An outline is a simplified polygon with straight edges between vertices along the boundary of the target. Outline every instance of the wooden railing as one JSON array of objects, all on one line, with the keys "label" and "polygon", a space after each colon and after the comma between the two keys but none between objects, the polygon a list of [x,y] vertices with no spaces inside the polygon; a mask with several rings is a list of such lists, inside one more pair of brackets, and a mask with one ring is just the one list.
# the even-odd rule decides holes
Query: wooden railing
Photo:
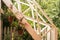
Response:
[{"label": "wooden railing", "polygon": [[[10,9],[18,20],[18,21],[20,21],[21,24],[23,24],[25,27],[24,27],[32,37],[34,40],[59,40],[57,39],[57,29],[56,26],[53,24],[52,20],[47,16],[47,14],[42,10],[41,6],[35,0],[29,1],[29,0],[26,1],[29,3],[29,5],[25,3],[19,1],[16,1],[18,5],[18,9],[15,7],[15,5],[13,5],[13,3],[11,2],[11,0],[2,0],[4,3],[8,7],[8,9]],[[19,8],[21,5],[18,4],[21,3],[30,7],[23,12],[21,11],[21,9],[19,9]],[[23,14],[28,11],[30,8],[32,12],[32,18],[28,17]],[[44,15],[44,17],[49,21],[49,23],[46,22],[41,15],[39,14],[39,12],[36,10],[39,9],[42,12],[42,15]],[[6,29],[6,27],[4,28],[4,33],[3,33],[4,34],[4,37],[3,38],[5,39],[6,32],[9,32],[9,30],[10,28],[9,27]],[[35,28],[36,26],[35,26],[36,25],[35,23],[40,24],[40,25],[44,25],[44,28],[41,29],[40,27]],[[34,29],[31,27],[31,25],[26,21],[29,20],[32,21],[34,25]],[[36,14],[35,14],[37,18],[37,19],[34,18],[34,12],[33,11],[35,11]],[[38,19],[38,16],[40,17],[40,19],[43,20],[41,21]],[[10,38],[11,40],[13,40],[13,35],[11,34],[12,35],[12,39]],[[12,29],[10,31],[10,34]],[[34,4],[33,6],[32,4]],[[6,31],[6,30],[8,30]]]}]

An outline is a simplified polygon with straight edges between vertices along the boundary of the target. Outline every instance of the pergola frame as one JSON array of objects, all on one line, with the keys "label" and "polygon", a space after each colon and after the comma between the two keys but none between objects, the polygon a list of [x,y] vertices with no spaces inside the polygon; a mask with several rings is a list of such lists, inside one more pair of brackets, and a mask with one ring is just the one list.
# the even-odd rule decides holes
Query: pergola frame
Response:
[{"label": "pergola frame", "polygon": [[[47,34],[47,40],[57,40],[57,29],[56,29],[56,26],[53,23],[50,18],[47,16],[47,14],[41,9],[41,6],[34,0],[31,1],[32,2],[35,3],[36,6],[37,6],[37,7],[47,19],[50,22],[50,24],[47,23],[44,21],[44,19],[42,19],[43,20],[43,22],[42,21],[38,21],[38,20],[34,19],[34,16],[33,16],[33,10],[35,10],[37,14],[38,13],[39,16],[41,17],[38,12],[36,11],[36,9],[34,9],[32,10],[32,7],[31,10],[32,10],[32,18],[30,18],[24,15],[21,13],[21,9],[18,9],[13,5],[13,3],[11,2],[11,0],[2,0],[6,5],[13,13],[17,19],[18,19],[20,22],[21,18],[24,18],[22,19],[21,24],[23,24],[25,26],[25,28],[28,32],[31,35],[34,40],[43,40],[40,38],[43,37],[45,34],[43,36],[40,36],[34,30],[31,26],[27,21],[26,19],[33,21],[34,24],[35,24],[36,21],[38,23],[44,25],[47,27],[48,26],[52,28],[52,30],[46,29],[49,30],[48,32],[45,33]],[[52,39],[50,39],[50,37],[48,37],[50,35],[50,33],[48,33],[50,31],[51,32],[51,37],[52,37]],[[24,13],[29,10],[29,8],[23,12]],[[43,30],[41,30],[41,32],[44,31],[46,28],[43,28]],[[20,2],[20,3],[25,4],[26,3]],[[31,6],[33,6],[29,3],[29,0],[28,2]],[[52,37],[53,34],[55,35]],[[26,4],[27,5],[29,6],[28,4]],[[53,32],[53,31],[55,31]],[[19,7],[18,7],[19,8]],[[20,11],[19,11],[20,10]],[[34,25],[35,26],[35,25]],[[48,34],[47,33],[48,33]]]}]

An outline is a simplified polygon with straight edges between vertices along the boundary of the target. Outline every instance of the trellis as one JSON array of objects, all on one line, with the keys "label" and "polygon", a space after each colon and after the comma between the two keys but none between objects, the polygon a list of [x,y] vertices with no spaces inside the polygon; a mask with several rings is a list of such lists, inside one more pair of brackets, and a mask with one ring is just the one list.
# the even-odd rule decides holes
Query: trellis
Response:
[{"label": "trellis", "polygon": [[[57,29],[55,25],[54,25],[52,21],[42,9],[40,5],[34,0],[25,0],[28,2],[26,3],[22,2],[18,0],[19,1],[15,0],[18,5],[18,9],[14,6],[16,5],[12,5],[14,4],[10,1],[12,0],[2,0],[6,5],[13,13],[18,20],[20,21],[22,18],[21,24],[23,24],[24,25],[26,30],[27,30],[34,40],[58,40],[57,37]],[[27,8],[23,13],[21,10],[21,4],[23,4],[29,7],[30,8]],[[24,15],[27,11],[28,13],[28,10],[31,10],[32,17],[27,17],[29,16]],[[49,22],[48,24],[43,17],[42,17],[38,11],[39,10],[40,10],[42,14],[43,16],[44,14],[44,16]],[[33,22],[34,28],[30,27],[32,26],[26,21],[29,20]],[[44,28],[41,29],[40,25],[44,25]],[[38,25],[38,27],[36,27],[36,22]],[[36,17],[37,18],[34,17],[35,15]],[[43,37],[46,36],[46,38]],[[40,21],[39,19],[40,17]],[[27,3],[28,3],[28,4],[27,5]],[[39,17],[39,18],[38,19],[38,17]],[[42,21],[41,22],[41,20],[42,20]],[[41,34],[42,34],[42,35],[41,36]]]}]

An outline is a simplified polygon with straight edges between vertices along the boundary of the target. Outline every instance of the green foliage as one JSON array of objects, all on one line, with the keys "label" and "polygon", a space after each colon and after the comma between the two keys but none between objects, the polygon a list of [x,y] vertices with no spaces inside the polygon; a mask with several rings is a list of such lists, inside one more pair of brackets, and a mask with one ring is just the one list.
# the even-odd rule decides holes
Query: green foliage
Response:
[{"label": "green foliage", "polygon": [[22,4],[21,6],[22,8],[22,12],[26,10],[28,7],[28,6]]},{"label": "green foliage", "polygon": [[50,0],[44,1],[46,0],[41,0],[40,6],[41,4],[42,9],[44,9],[44,11],[48,14],[50,18],[52,18],[58,14],[58,6],[57,8],[58,4],[58,0]]},{"label": "green foliage", "polygon": [[60,0],[46,0],[48,1],[44,0],[40,0],[42,1],[39,3],[41,6],[43,10],[44,8],[44,11],[48,14],[51,19],[52,17],[52,19],[54,23],[57,27],[58,29],[58,35],[59,33],[58,37],[59,36],[58,39],[59,40],[60,40],[60,30],[59,32],[60,28],[60,7],[59,3],[60,5]]}]

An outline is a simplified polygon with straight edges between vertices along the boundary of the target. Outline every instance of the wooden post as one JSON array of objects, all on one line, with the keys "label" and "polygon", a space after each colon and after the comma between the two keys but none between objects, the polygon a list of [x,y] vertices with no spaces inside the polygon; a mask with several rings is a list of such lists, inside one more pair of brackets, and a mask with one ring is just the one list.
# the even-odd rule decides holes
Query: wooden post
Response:
[{"label": "wooden post", "polygon": [[2,33],[1,26],[2,28],[1,16],[1,0],[0,1],[0,40],[2,40]]},{"label": "wooden post", "polygon": [[10,27],[10,40],[12,40],[12,27]]},{"label": "wooden post", "polygon": [[2,31],[1,26],[2,28],[1,17],[1,13],[0,15],[0,40],[2,40]]},{"label": "wooden post", "polygon": [[[0,40],[1,40],[1,18],[0,20]],[[1,13],[0,15],[1,17]]]},{"label": "wooden post", "polygon": [[58,40],[57,35],[57,31],[54,27],[51,31],[51,40]]},{"label": "wooden post", "polygon": [[51,40],[50,37],[51,36],[53,35],[50,35],[50,31],[49,30],[51,29],[48,25],[47,30],[48,31],[49,31],[47,34],[47,40]]},{"label": "wooden post", "polygon": [[6,35],[7,29],[7,27],[5,25],[3,32],[4,30],[4,37],[3,35],[4,39],[2,40],[6,40],[6,37],[7,33]]}]

